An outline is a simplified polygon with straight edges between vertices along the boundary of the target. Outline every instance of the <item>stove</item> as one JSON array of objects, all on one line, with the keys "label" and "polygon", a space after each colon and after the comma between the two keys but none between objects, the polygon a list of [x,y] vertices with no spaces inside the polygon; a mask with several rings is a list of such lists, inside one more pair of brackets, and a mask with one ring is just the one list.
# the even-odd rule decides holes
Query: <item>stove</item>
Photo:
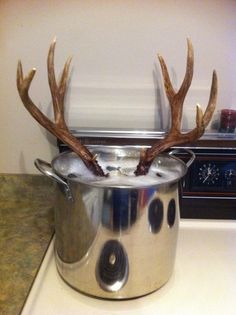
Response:
[{"label": "stove", "polygon": [[[181,218],[187,218],[210,219],[236,219],[236,133],[206,132],[198,141],[173,148],[180,150],[178,156],[184,160],[189,159],[186,153],[181,153],[181,149],[190,149],[196,154],[196,160],[191,166],[186,177],[184,178],[182,188],[182,193]],[[151,146],[154,142],[159,141],[166,135],[164,131],[147,130],[119,129],[85,128],[81,129],[77,128],[70,128],[73,135],[77,137],[86,145],[128,145]],[[69,149],[64,144],[58,141],[59,151],[62,152]]]},{"label": "stove", "polygon": [[154,315],[159,314],[200,315],[204,314],[213,315],[235,315],[236,301],[235,297],[236,287],[235,277],[236,271],[236,222],[229,220],[197,220],[181,219],[177,250],[177,254],[174,272],[167,284],[155,292],[146,296],[130,300],[116,301],[97,299],[81,294],[67,285],[58,274],[54,259],[53,240],[50,245],[32,288],[21,315],[99,315],[131,314],[139,315],[144,314]]}]

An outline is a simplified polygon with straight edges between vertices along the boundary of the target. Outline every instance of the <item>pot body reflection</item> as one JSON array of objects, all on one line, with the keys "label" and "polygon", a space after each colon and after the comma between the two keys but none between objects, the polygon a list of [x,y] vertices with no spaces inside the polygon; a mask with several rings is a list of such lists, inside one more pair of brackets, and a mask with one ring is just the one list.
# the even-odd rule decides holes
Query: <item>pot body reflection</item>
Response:
[{"label": "pot body reflection", "polygon": [[174,264],[179,221],[179,194],[178,183],[148,188],[129,189],[90,187],[84,184],[78,184],[71,181],[70,186],[75,201],[68,202],[62,189],[58,189],[55,210],[55,222],[56,236],[55,245],[56,261],[59,273],[72,287],[87,294],[100,297],[117,299],[137,297],[154,291],[166,283],[171,275]]},{"label": "pot body reflection", "polygon": [[[139,179],[139,185],[128,184],[116,185],[108,178],[106,184],[96,181],[83,179],[79,173],[83,166],[77,156],[73,153],[63,153],[54,159],[51,164],[38,159],[34,162],[39,170],[57,182],[57,189],[55,207],[55,253],[57,268],[63,279],[71,286],[79,291],[92,296],[111,299],[126,299],[145,295],[156,290],[166,283],[172,274],[175,258],[177,238],[178,234],[181,178],[186,174],[188,167],[194,159],[194,154],[187,164],[169,154],[160,156],[154,161],[152,170],[154,177],[149,184],[142,183],[144,178]],[[97,155],[99,162],[103,162],[107,170],[111,170],[118,174],[122,174],[122,182],[132,165],[136,166],[139,160],[140,148],[99,148],[94,151]],[[123,162],[128,163],[129,167],[123,166]],[[136,183],[135,176],[131,179]],[[167,176],[172,176],[170,181]]]}]

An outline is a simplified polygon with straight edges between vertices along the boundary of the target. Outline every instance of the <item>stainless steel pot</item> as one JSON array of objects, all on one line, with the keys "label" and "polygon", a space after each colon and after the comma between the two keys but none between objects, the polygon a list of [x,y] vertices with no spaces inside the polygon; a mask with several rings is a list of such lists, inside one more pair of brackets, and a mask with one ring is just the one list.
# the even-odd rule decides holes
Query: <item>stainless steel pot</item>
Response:
[{"label": "stainless steel pot", "polygon": [[[158,156],[152,164],[150,180],[146,183],[144,176],[136,178],[132,174],[139,160],[140,147],[104,147],[89,147],[96,154],[99,162],[111,175],[103,182],[89,174],[84,174],[86,170],[85,166],[75,153],[69,152],[63,153],[54,158],[51,164],[38,159],[35,162],[36,167],[44,174],[56,181],[58,185],[55,209],[55,229],[56,233],[55,248],[56,263],[59,273],[68,284],[80,291],[93,296],[112,299],[124,299],[137,297],[155,291],[167,282],[172,273],[174,264],[179,222],[179,184],[181,179],[186,173],[189,166],[194,161],[194,154],[190,150],[191,157],[187,164],[173,156],[174,152]],[[118,178],[119,182],[115,182]]]}]

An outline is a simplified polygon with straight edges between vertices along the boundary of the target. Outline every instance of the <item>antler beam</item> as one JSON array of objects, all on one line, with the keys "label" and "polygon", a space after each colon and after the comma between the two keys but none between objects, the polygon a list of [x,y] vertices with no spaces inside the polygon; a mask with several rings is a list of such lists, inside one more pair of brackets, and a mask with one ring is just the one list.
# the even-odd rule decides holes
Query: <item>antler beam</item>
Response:
[{"label": "antler beam", "polygon": [[165,138],[156,143],[152,147],[141,152],[139,163],[135,172],[136,175],[143,175],[147,174],[153,161],[158,154],[175,145],[178,145],[195,141],[202,136],[213,115],[216,105],[218,85],[217,82],[217,76],[215,71],[213,72],[211,90],[208,105],[204,114],[198,104],[196,108],[196,127],[192,130],[186,133],[181,133],[181,125],[184,100],[191,84],[193,75],[194,55],[192,44],[188,38],[187,42],[188,48],[186,72],[181,86],[176,93],[171,82],[165,61],[160,55],[158,56],[162,72],[165,90],[169,102],[171,113],[171,127]]},{"label": "antler beam", "polygon": [[22,101],[25,107],[34,118],[46,129],[71,148],[74,152],[78,154],[88,168],[97,176],[106,176],[97,161],[95,156],[75,137],[70,132],[65,122],[64,115],[64,100],[68,78],[71,58],[68,59],[64,66],[60,81],[57,85],[55,76],[54,65],[54,55],[56,40],[54,40],[51,45],[49,51],[47,60],[48,76],[48,80],[52,97],[55,121],[54,123],[42,113],[32,101],[29,95],[29,89],[37,69],[33,68],[24,78],[21,61],[18,62],[17,73],[17,88]]}]

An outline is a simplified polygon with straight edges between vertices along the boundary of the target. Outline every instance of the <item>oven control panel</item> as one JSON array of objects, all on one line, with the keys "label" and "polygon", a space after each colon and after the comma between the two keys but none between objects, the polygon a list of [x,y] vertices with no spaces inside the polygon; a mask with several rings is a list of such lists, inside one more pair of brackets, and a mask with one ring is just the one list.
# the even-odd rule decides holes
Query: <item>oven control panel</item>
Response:
[{"label": "oven control panel", "polygon": [[203,155],[196,155],[196,160],[190,168],[185,180],[184,191],[192,194],[196,193],[200,195],[209,195],[209,193],[214,193],[220,195],[226,194],[229,195],[236,195],[236,157],[229,156],[209,155],[201,156]]},{"label": "oven control panel", "polygon": [[[182,190],[181,217],[184,218],[211,219],[224,219],[236,220],[236,149],[229,148],[223,149],[213,149],[209,147],[202,149],[190,148],[197,155],[195,160],[189,168],[187,174],[183,180]],[[187,161],[187,157],[181,156],[182,159]]]}]

